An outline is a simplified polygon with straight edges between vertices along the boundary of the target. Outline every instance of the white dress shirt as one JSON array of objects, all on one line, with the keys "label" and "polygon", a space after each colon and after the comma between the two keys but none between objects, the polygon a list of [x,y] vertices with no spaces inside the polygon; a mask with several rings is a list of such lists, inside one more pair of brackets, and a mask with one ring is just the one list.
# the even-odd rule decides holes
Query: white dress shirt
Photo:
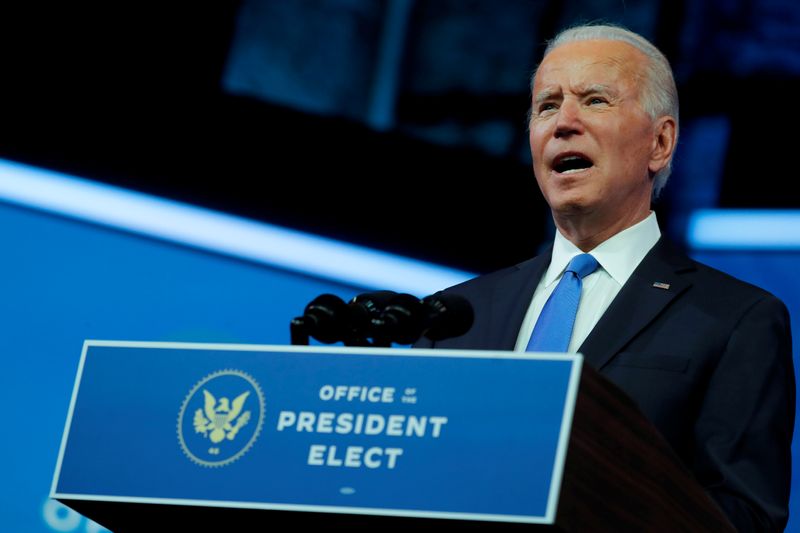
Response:
[{"label": "white dress shirt", "polygon": [[[577,351],[635,269],[661,236],[655,213],[651,212],[647,218],[608,239],[589,252],[599,263],[597,270],[583,279],[580,302],[568,350],[569,354]],[[536,288],[532,300],[522,324],[514,351],[525,351],[537,320],[545,303],[559,282],[570,260],[583,252],[556,230],[551,261],[549,267]]]}]

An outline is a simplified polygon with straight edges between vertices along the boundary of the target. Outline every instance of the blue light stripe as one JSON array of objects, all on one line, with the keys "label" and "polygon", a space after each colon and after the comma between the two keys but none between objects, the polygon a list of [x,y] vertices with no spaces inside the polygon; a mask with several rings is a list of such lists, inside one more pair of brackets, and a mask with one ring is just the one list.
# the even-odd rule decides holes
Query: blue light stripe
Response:
[{"label": "blue light stripe", "polygon": [[350,285],[426,295],[474,276],[470,273],[419,261],[186,204],[0,159],[0,199],[9,202],[180,244],[307,274]]},{"label": "blue light stripe", "polygon": [[689,218],[687,233],[687,243],[695,249],[767,250],[800,250],[800,210],[732,209],[696,210]]}]

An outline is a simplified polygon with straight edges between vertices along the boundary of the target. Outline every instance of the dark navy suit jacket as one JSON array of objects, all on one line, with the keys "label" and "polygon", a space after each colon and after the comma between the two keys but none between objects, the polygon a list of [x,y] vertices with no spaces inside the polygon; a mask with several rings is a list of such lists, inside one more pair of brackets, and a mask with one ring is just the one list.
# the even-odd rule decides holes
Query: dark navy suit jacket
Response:
[{"label": "dark navy suit jacket", "polygon": [[[787,521],[791,471],[791,442],[794,425],[795,391],[789,316],[784,304],[770,293],[694,261],[661,239],[642,261],[579,349],[589,364],[627,393],[661,432],[680,457],[740,531],[782,531]],[[415,346],[464,349],[513,350],[522,322],[538,282],[548,267],[551,251],[515,266],[446,289],[466,297],[475,309],[475,321],[469,332],[460,337],[434,342],[424,339]]]}]

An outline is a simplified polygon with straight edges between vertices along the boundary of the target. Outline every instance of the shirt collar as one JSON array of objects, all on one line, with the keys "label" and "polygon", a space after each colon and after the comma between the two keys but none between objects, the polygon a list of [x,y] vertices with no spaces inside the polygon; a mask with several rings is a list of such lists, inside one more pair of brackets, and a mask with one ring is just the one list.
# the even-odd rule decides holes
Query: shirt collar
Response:
[{"label": "shirt collar", "polygon": [[[636,224],[614,235],[590,251],[603,269],[621,286],[626,282],[640,262],[659,239],[661,234],[658,225],[655,212],[651,212],[648,217]],[[554,282],[563,272],[571,259],[583,252],[556,229],[551,261],[543,280],[546,287]]]}]

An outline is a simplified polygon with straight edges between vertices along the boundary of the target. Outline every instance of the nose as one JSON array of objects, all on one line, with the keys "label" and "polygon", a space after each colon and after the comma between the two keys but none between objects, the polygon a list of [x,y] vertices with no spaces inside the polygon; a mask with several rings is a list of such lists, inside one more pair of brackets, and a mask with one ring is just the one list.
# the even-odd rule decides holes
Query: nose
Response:
[{"label": "nose", "polygon": [[554,135],[557,139],[572,135],[583,133],[583,123],[582,123],[580,106],[575,100],[569,99],[565,99],[561,104],[558,110],[555,127]]}]

